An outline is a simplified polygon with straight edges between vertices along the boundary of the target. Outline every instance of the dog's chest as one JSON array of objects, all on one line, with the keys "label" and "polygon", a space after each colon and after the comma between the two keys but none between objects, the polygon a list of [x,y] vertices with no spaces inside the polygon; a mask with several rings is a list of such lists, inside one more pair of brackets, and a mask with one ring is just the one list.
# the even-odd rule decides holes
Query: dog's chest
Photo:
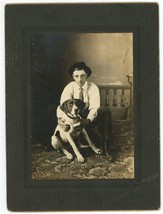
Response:
[{"label": "dog's chest", "polygon": [[80,117],[76,118],[73,118],[73,119],[69,117],[65,114],[63,118],[62,116],[62,120],[63,120],[65,124],[69,124],[71,128],[69,128],[71,129],[67,132],[63,131],[63,130],[59,125],[56,127],[55,134],[57,130],[58,131],[59,131],[61,139],[65,142],[67,142],[67,138],[66,136],[69,131],[70,134],[71,132],[71,136],[74,138],[77,138],[81,132],[81,130],[77,131],[75,129],[75,124],[76,124],[80,121]]}]

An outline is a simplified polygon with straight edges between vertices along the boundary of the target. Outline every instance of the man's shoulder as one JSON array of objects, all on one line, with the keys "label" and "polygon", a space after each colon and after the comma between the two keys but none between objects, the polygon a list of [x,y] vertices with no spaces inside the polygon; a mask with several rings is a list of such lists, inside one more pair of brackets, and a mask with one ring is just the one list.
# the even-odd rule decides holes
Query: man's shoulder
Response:
[{"label": "man's shoulder", "polygon": [[74,86],[74,81],[73,81],[69,83],[64,87],[66,88],[70,88]]},{"label": "man's shoulder", "polygon": [[87,82],[88,86],[89,87],[94,88],[98,88],[98,87],[95,83],[91,82]]}]

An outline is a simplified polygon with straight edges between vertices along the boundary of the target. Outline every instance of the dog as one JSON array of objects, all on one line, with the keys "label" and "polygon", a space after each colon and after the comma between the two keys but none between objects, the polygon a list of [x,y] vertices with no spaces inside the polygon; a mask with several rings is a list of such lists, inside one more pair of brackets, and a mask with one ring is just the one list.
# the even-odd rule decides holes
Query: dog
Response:
[{"label": "dog", "polygon": [[[77,158],[78,162],[84,162],[85,160],[78,148],[80,144],[80,140],[79,136],[82,132],[84,138],[85,138],[92,150],[97,154],[101,154],[102,150],[96,147],[93,143],[89,137],[87,132],[84,128],[80,129],[75,128],[79,126],[80,126],[80,122],[81,118],[80,116],[80,112],[84,110],[85,106],[85,104],[82,100],[78,99],[69,99],[64,102],[59,108],[63,111],[62,122],[69,125],[69,129],[68,131],[64,131],[59,124],[56,128],[54,134],[51,138],[51,143],[53,147],[57,150],[62,150],[62,152],[66,155],[69,160],[73,159],[73,157],[71,153],[67,151],[68,150],[64,147],[62,142],[66,143],[70,143],[71,146]],[[76,138],[76,143],[75,141]]]}]

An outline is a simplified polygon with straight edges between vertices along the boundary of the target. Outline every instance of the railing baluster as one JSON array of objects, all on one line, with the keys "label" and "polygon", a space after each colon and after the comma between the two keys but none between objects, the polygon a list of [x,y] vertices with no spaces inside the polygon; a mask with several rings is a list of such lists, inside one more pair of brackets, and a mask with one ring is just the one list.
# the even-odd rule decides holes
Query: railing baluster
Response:
[{"label": "railing baluster", "polygon": [[106,89],[106,93],[105,102],[105,106],[109,106],[109,89]]},{"label": "railing baluster", "polygon": [[113,102],[113,106],[116,107],[117,107],[117,90],[119,89],[113,89],[114,93]]},{"label": "railing baluster", "polygon": [[125,107],[125,96],[124,95],[125,89],[120,89],[122,90],[121,101],[121,107]]}]

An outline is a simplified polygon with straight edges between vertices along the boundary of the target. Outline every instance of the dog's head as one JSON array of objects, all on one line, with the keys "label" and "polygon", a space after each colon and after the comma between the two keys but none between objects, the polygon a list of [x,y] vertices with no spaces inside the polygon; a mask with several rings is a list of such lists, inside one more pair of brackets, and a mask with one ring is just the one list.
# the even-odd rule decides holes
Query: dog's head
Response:
[{"label": "dog's head", "polygon": [[65,114],[74,118],[78,117],[81,114],[79,113],[83,111],[85,107],[85,103],[82,100],[78,99],[70,99],[68,100],[67,100],[60,106],[61,110],[65,112]]}]

